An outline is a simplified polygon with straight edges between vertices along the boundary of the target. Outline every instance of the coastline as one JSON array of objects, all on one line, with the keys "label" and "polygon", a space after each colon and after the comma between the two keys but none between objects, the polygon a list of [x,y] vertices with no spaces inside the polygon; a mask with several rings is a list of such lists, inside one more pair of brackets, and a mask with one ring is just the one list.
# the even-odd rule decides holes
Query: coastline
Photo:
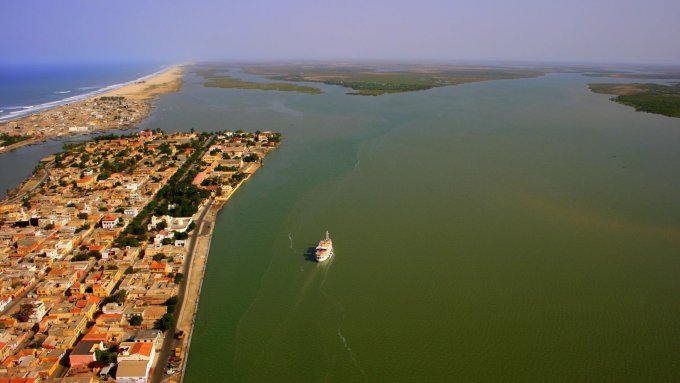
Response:
[{"label": "coastline", "polygon": [[[198,310],[213,234],[218,214],[240,187],[249,180],[252,175],[251,173],[247,178],[237,185],[227,196],[211,199],[203,210],[195,214],[201,219],[198,227],[193,249],[189,259],[186,275],[185,287],[174,332],[183,331],[186,335],[183,340],[178,340],[175,345],[182,348],[182,360],[180,369],[174,375],[165,375],[162,369],[163,356],[161,351],[158,359],[154,365],[153,374],[149,382],[179,383],[183,381],[186,371],[194,328],[196,315]],[[162,349],[168,353],[170,349],[164,342]],[[262,165],[258,165],[253,173],[257,171]]]},{"label": "coastline", "polygon": [[[84,99],[70,103],[58,104],[52,107],[12,119],[0,122],[0,133],[6,133],[16,135],[29,135],[31,138],[12,144],[0,149],[0,154],[53,138],[91,134],[113,129],[128,129],[136,126],[149,116],[153,108],[153,101],[162,94],[175,92],[181,89],[186,64],[176,64],[165,69],[129,82],[102,88],[104,92],[96,93]],[[103,99],[113,99],[113,106],[98,102]],[[121,118],[120,109],[131,110],[129,114]]]}]

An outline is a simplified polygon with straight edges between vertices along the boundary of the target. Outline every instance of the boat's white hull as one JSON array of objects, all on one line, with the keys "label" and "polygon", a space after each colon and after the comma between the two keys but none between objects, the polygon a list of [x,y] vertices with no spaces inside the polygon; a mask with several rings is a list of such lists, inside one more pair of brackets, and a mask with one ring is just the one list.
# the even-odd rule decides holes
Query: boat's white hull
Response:
[{"label": "boat's white hull", "polygon": [[325,261],[331,258],[334,254],[333,250],[325,254],[316,256],[316,261],[320,263]]}]

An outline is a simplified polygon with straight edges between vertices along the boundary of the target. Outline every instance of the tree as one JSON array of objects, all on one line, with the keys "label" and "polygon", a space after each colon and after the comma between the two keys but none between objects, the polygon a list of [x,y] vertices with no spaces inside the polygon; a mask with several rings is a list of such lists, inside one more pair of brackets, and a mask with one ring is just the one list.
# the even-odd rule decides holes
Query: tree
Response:
[{"label": "tree", "polygon": [[101,253],[98,251],[94,250],[90,250],[89,252],[88,250],[87,257],[89,258],[93,257],[97,259],[101,259]]},{"label": "tree", "polygon": [[88,219],[89,215],[86,213],[82,212],[77,214],[77,218],[83,220]]},{"label": "tree", "polygon": [[162,261],[167,256],[163,253],[158,253],[153,256],[153,260],[159,262],[157,261]]},{"label": "tree", "polygon": [[255,162],[259,160],[259,156],[255,153],[253,153],[248,155],[243,158],[243,161],[247,163],[250,162]]},{"label": "tree", "polygon": [[196,225],[195,222],[192,221],[188,226],[186,231],[189,232],[190,232],[195,229]]},{"label": "tree", "polygon": [[174,313],[178,300],[177,296],[173,296],[173,297],[167,299],[165,303],[163,304],[167,306],[167,311],[170,313]]},{"label": "tree", "polygon": [[141,315],[133,315],[130,319],[129,321],[130,325],[134,326],[138,326],[142,324],[143,319]]},{"label": "tree", "polygon": [[99,349],[95,350],[95,357],[97,361],[97,362],[105,364],[115,363],[117,358],[117,353],[105,350],[97,350]]},{"label": "tree", "polygon": [[179,273],[175,274],[174,279],[175,284],[180,284],[184,277],[183,273]]},{"label": "tree", "polygon": [[114,295],[107,297],[102,301],[102,305],[113,302],[121,304],[125,302],[126,294],[126,290],[118,290]]},{"label": "tree", "polygon": [[44,226],[45,231],[46,230],[51,230],[55,228],[55,225],[52,223],[50,223]]},{"label": "tree", "polygon": [[175,323],[175,319],[174,315],[170,313],[165,313],[156,323],[156,328],[162,331],[166,331],[174,327]]}]

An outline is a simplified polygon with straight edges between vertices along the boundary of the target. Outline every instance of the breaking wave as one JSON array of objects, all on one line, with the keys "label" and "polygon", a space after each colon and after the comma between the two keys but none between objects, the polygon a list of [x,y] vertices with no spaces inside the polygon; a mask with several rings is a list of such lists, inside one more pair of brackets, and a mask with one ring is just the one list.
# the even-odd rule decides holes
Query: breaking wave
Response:
[{"label": "breaking wave", "polygon": [[[82,101],[93,96],[111,91],[133,83],[146,80],[155,76],[168,69],[168,66],[164,66],[163,68],[155,72],[135,79],[130,81],[102,87],[88,87],[78,88],[82,90],[95,89],[95,90],[81,94],[64,98],[60,100],[43,103],[38,105],[22,106],[16,106],[4,107],[4,109],[11,110],[15,110],[0,117],[0,122],[7,121],[38,112],[54,108],[66,104]],[[67,93],[71,91],[65,91],[63,92],[54,92],[57,93]]]}]

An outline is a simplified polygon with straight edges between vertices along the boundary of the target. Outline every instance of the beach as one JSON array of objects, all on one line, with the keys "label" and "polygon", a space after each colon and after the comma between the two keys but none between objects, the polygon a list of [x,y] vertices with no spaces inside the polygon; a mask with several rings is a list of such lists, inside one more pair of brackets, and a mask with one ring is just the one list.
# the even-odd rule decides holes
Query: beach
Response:
[{"label": "beach", "polygon": [[182,79],[184,71],[184,65],[179,65],[173,66],[162,72],[146,80],[135,82],[110,91],[95,97],[123,97],[135,100],[146,100],[153,99],[161,94],[175,92],[181,88],[182,84]]},{"label": "beach", "polygon": [[4,146],[0,145],[0,153],[12,150],[41,141],[58,137],[87,134],[112,129],[127,129],[135,126],[149,115],[155,99],[162,94],[178,91],[182,87],[184,69],[184,65],[179,64],[134,82],[127,83],[117,88],[101,93],[96,94],[84,100],[60,105],[12,120],[0,123],[0,134],[28,137],[22,141],[9,145]]}]

